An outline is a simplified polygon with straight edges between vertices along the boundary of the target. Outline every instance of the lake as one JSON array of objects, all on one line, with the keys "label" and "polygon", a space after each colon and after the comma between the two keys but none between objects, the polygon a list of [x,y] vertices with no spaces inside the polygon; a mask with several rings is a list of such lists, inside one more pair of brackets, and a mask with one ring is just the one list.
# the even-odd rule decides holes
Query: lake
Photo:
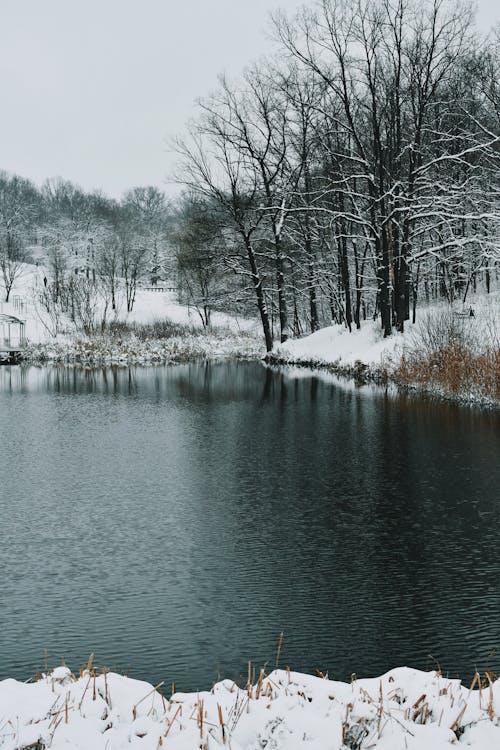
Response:
[{"label": "lake", "polygon": [[0,677],[27,678],[47,662],[54,667],[63,656],[74,670],[94,652],[95,662],[156,683],[163,680],[185,690],[209,687],[218,674],[233,678],[246,673],[248,659],[257,667],[274,665],[279,634],[285,632],[280,664],[306,671],[320,670],[337,679],[377,675],[395,666],[434,667],[438,662],[446,673],[468,678],[475,669],[500,671],[500,416],[495,414],[343,384],[317,373],[269,370],[260,363],[230,362],[158,367],[90,370],[60,367],[0,367]]}]

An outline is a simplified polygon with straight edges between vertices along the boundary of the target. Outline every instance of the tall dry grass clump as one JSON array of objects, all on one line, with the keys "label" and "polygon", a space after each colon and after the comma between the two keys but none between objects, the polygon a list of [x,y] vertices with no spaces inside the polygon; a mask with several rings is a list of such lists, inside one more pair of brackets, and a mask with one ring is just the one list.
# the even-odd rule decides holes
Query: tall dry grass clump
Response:
[{"label": "tall dry grass clump", "polygon": [[403,385],[417,385],[427,388],[437,388],[441,391],[452,395],[477,396],[500,400],[500,339],[497,322],[493,315],[487,311],[479,317],[463,317],[450,309],[437,314],[429,314],[421,322],[408,344],[404,348],[400,363],[395,369],[394,380]]}]

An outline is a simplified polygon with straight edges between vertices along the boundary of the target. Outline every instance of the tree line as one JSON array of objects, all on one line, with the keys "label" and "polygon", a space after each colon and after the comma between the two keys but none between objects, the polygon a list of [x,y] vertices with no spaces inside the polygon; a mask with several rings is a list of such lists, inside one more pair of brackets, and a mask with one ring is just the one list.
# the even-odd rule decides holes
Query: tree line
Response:
[{"label": "tree line", "polygon": [[98,324],[104,328],[108,319],[122,303],[128,312],[132,311],[139,282],[147,276],[153,285],[163,275],[168,264],[167,239],[171,218],[170,208],[163,192],[152,186],[134,188],[126,192],[120,201],[113,200],[99,192],[86,192],[69,181],[58,178],[46,181],[39,190],[30,180],[3,172],[0,176],[0,267],[5,293],[5,301],[9,300],[16,281],[20,279],[26,263],[38,263],[43,269],[43,284],[35,293],[39,302],[53,321],[53,333],[57,333],[58,322],[63,315],[69,315],[72,321],[90,334]]},{"label": "tree line", "polygon": [[[481,40],[474,34],[474,14],[470,6],[433,0],[421,2],[401,0],[323,0],[291,17],[279,13],[271,20],[278,53],[271,59],[249,66],[242,78],[232,82],[221,76],[216,92],[201,101],[187,136],[175,141],[180,160],[177,178],[184,186],[184,240],[193,260],[210,270],[217,260],[223,278],[231,273],[240,277],[239,287],[254,296],[268,350],[276,333],[282,341],[332,321],[359,328],[364,317],[379,317],[385,337],[416,316],[418,300],[465,299],[470,289],[481,283],[488,292],[499,266],[500,129],[499,34]],[[198,233],[194,244],[187,239],[204,214],[207,236]],[[198,284],[198,298],[206,297],[207,289]]]},{"label": "tree line", "polygon": [[139,281],[167,279],[177,285],[180,300],[196,307],[204,326],[209,327],[212,309],[259,315],[268,351],[273,341],[312,332],[333,321],[354,330],[367,318],[379,319],[385,337],[416,318],[419,302],[464,300],[477,286],[489,292],[500,271],[500,35],[494,31],[482,39],[474,32],[474,14],[469,6],[437,0],[321,0],[292,17],[280,12],[271,19],[276,54],[251,65],[235,82],[222,75],[214,92],[198,102],[196,115],[174,146],[180,159],[174,179],[183,187],[181,195],[169,201],[157,187],[133,187],[117,202],[99,192],[87,193],[63,179],[49,180],[39,189],[25,179],[0,173],[0,267],[7,300],[25,261],[41,258],[46,272],[39,298],[57,327],[60,314],[68,314],[87,331],[104,327],[121,302],[129,313],[133,308]]}]

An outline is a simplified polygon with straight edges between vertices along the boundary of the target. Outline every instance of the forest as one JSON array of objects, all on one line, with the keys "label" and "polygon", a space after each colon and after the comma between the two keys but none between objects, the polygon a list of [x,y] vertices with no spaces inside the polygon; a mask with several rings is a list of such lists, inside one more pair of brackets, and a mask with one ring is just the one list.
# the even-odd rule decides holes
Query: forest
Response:
[{"label": "forest", "polygon": [[0,266],[7,301],[26,261],[40,263],[46,269],[39,301],[51,315],[66,314],[84,331],[103,330],[119,307],[132,311],[138,285],[175,285],[180,298],[197,309],[205,327],[210,327],[212,310],[259,316],[266,348],[334,322],[355,330],[368,318],[379,318],[384,337],[416,320],[418,307],[439,300],[467,303],[468,294],[479,289],[488,294],[498,279],[500,264],[500,40],[498,28],[482,39],[476,34],[472,7],[433,0],[423,3],[382,0],[361,0],[354,4],[324,0],[292,17],[279,13],[270,20],[274,46],[269,57],[250,64],[238,79],[221,76],[211,94],[199,100],[186,132],[170,142],[179,157],[176,172],[168,178],[181,188],[171,195],[154,186],[132,188],[118,201],[97,192],[88,193],[65,179],[49,179],[40,189],[28,180],[4,173],[0,174]]}]

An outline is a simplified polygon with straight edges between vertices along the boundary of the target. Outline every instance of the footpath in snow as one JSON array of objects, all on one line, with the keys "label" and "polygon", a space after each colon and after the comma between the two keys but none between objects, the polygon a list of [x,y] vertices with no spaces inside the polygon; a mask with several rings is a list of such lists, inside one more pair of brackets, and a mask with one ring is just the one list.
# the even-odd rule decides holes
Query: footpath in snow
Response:
[{"label": "footpath in snow", "polygon": [[454,747],[494,750],[500,749],[500,680],[480,686],[476,680],[472,690],[462,686],[459,680],[446,678],[436,672],[423,672],[406,668],[395,669],[379,678],[355,680],[349,684],[278,669],[265,677],[263,671],[256,683],[240,690],[230,679],[217,683],[211,691],[196,693],[175,693],[168,699],[161,694],[161,687],[115,674],[83,670],[78,678],[64,666],[35,682],[23,683],[10,679],[0,682],[0,749],[7,750],[45,749],[106,750],[134,747],[151,750],[164,746],[176,750],[214,749],[226,747],[230,750],[362,750],[445,750]]}]

